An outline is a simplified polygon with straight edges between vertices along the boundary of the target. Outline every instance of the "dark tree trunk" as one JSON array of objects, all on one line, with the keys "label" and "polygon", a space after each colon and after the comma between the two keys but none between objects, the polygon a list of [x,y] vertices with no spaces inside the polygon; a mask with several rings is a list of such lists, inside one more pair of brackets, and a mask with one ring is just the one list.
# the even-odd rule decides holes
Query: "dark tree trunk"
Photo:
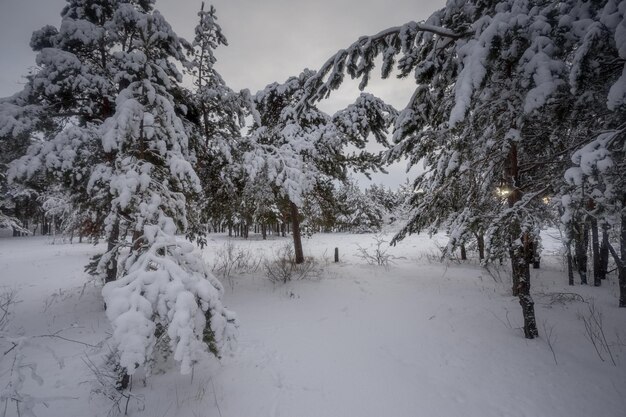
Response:
[{"label": "dark tree trunk", "polygon": [[117,276],[117,259],[118,253],[117,248],[120,230],[119,225],[119,220],[115,220],[112,227],[111,232],[108,237],[107,242],[107,256],[109,256],[106,269],[105,283],[111,282],[116,280]]},{"label": "dark tree trunk", "polygon": [[304,262],[304,258],[301,237],[300,231],[299,214],[298,207],[294,203],[290,202],[291,218],[292,222],[294,247],[295,257],[295,263],[300,264]]},{"label": "dark tree trunk", "polygon": [[523,246],[519,245],[510,252],[514,281],[518,282],[517,294],[523,315],[524,323],[524,334],[527,339],[532,339],[538,336],[534,308],[534,302],[530,293],[530,269],[524,253]]},{"label": "dark tree trunk", "polygon": [[[616,257],[616,262],[618,266],[618,279],[620,291],[619,307],[626,307],[626,210],[622,208],[621,221],[620,248],[621,254],[621,260]],[[626,206],[626,194],[623,200],[623,207]]]},{"label": "dark tree trunk", "polygon": [[466,249],[464,244],[463,244],[460,246],[460,250],[461,260],[467,260],[467,256]]},{"label": "dark tree trunk", "polygon": [[481,261],[485,259],[485,249],[484,236],[481,232],[476,235],[477,241],[477,243],[479,258]]},{"label": "dark tree trunk", "polygon": [[569,244],[568,244],[566,257],[567,261],[568,282],[569,286],[574,286],[574,281],[573,264],[571,252],[571,248],[570,248]]},{"label": "dark tree trunk", "polygon": [[262,239],[265,240],[267,239],[267,226],[264,224],[262,224],[261,227]]},{"label": "dark tree trunk", "polygon": [[574,263],[579,274],[582,285],[587,285],[587,263],[588,259],[587,255],[588,241],[588,228],[585,223],[577,225],[575,244],[575,256]]},{"label": "dark tree trunk", "polygon": [[592,217],[590,226],[591,230],[592,242],[593,271],[594,275],[594,286],[601,286],[601,271],[600,250],[598,228],[598,224],[596,219]]},{"label": "dark tree trunk", "polygon": [[620,290],[620,307],[626,307],[626,211],[622,208],[621,225],[621,236],[620,240],[621,252],[621,261],[619,266],[618,279]]},{"label": "dark tree trunk", "polygon": [[[514,220],[509,224],[510,232],[510,248],[509,252],[511,260],[512,270],[513,292],[519,298],[519,302],[522,308],[524,323],[524,334],[527,339],[532,339],[538,336],[534,307],[534,302],[530,293],[530,271],[528,261],[528,255],[526,249],[529,237],[524,236],[524,241],[521,240],[522,234],[521,226],[518,220]],[[510,190],[507,200],[509,208],[514,207],[516,203],[521,200],[522,194],[519,188],[518,161],[517,147],[515,143],[511,143],[507,171]]]},{"label": "dark tree trunk", "polygon": [[[623,246],[626,244],[626,232],[623,227],[621,237],[621,260],[619,255],[609,243],[609,249],[614,258],[617,265],[618,275],[619,293],[619,307],[626,307],[626,251]],[[622,220],[624,223],[624,216],[622,216]]]},{"label": "dark tree trunk", "polygon": [[608,235],[608,225],[602,225],[602,242],[600,246],[600,254],[599,271],[600,279],[605,279],[608,271],[609,251],[608,244],[609,246]]}]

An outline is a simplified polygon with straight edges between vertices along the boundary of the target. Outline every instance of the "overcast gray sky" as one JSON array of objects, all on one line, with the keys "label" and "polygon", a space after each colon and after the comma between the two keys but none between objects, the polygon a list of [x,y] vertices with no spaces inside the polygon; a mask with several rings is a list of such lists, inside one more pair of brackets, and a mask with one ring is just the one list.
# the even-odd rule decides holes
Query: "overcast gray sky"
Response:
[{"label": "overcast gray sky", "polygon": [[[216,7],[218,20],[229,42],[229,46],[220,48],[216,53],[218,70],[232,89],[249,88],[253,93],[274,81],[282,82],[291,75],[297,75],[305,68],[317,69],[337,50],[346,47],[363,35],[374,34],[388,27],[400,25],[409,21],[426,19],[433,11],[444,6],[445,0],[319,0],[315,1],[281,0],[216,0],[206,2]],[[28,46],[32,32],[47,24],[58,26],[60,22],[60,12],[66,0],[0,0],[0,97],[8,96],[20,90],[21,77],[33,66],[35,56]],[[197,21],[197,14],[202,0],[157,0],[156,6],[170,23],[179,36],[190,39]],[[401,109],[415,88],[412,80],[396,81],[373,79],[368,90]],[[346,82],[340,91],[336,92],[328,102],[322,104],[322,108],[332,112],[352,102],[358,94],[355,82]],[[402,183],[404,167],[394,167],[392,178],[377,177],[375,181],[390,184]]]}]

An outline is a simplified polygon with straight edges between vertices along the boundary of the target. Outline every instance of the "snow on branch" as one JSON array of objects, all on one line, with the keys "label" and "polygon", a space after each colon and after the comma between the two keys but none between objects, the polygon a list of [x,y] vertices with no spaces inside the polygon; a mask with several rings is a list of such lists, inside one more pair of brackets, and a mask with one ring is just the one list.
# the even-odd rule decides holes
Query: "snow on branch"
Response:
[{"label": "snow on branch", "polygon": [[363,36],[347,48],[340,50],[326,61],[315,76],[310,78],[304,87],[307,93],[298,107],[303,108],[305,100],[311,103],[327,98],[332,90],[337,90],[342,83],[346,72],[353,78],[361,78],[360,89],[364,89],[369,80],[369,75],[374,67],[373,62],[375,57],[382,54],[383,58],[383,78],[387,77],[393,66],[395,57],[402,52],[406,53],[415,47],[415,40],[418,32],[428,32],[436,35],[441,38],[456,40],[465,37],[467,33],[458,33],[446,28],[424,23],[420,23],[412,21],[403,25],[386,29],[372,36]]},{"label": "snow on branch", "polygon": [[[103,289],[103,296],[107,306],[107,315],[113,326],[113,341],[120,355],[120,364],[130,376],[140,367],[146,367],[148,372],[159,338],[167,337],[170,347],[174,353],[174,359],[180,363],[182,373],[189,373],[205,349],[218,356],[232,347],[235,335],[236,315],[222,306],[220,299],[223,289],[218,280],[213,277],[204,261],[193,253],[194,248],[191,244],[177,241],[175,237],[164,232],[157,226],[145,226],[145,235],[149,246],[132,265],[127,275],[106,285]],[[161,219],[171,223],[171,219]]]}]

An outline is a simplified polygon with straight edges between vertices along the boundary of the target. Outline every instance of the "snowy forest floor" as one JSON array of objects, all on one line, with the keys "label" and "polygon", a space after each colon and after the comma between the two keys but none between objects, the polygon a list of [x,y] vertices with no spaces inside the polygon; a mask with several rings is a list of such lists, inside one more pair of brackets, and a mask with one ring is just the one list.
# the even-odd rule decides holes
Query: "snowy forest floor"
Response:
[{"label": "snowy forest floor", "polygon": [[[532,292],[535,298],[540,339],[526,341],[521,330],[522,319],[518,300],[511,296],[507,264],[489,273],[475,261],[439,263],[436,243],[425,236],[412,236],[388,250],[393,262],[387,267],[367,264],[358,254],[358,244],[372,253],[375,238],[367,234],[318,234],[304,241],[305,255],[314,257],[318,263],[308,279],[273,285],[267,278],[261,259],[271,258],[289,239],[270,236],[267,242],[254,235],[249,240],[231,239],[249,262],[260,262],[258,269],[226,278],[224,303],[238,314],[240,324],[237,351],[219,361],[208,357],[196,366],[193,375],[180,375],[174,363],[166,373],[156,371],[145,383],[136,377],[128,403],[123,397],[118,405],[130,415],[152,417],[237,417],[260,416],[311,417],[495,416],[528,417],[622,416],[626,406],[626,310],[617,308],[617,283],[614,274],[599,288],[583,286],[568,287],[557,240],[546,235],[541,269],[532,271]],[[112,400],[105,397],[92,366],[100,367],[107,354],[110,326],[104,314],[99,285],[88,281],[83,269],[89,257],[102,249],[88,244],[54,242],[48,237],[0,238],[0,286],[16,294],[6,334],[34,337],[30,346],[23,349],[26,364],[35,364],[41,385],[31,378],[29,369],[22,392],[49,400],[33,409],[37,416],[105,416],[116,410]],[[213,266],[229,240],[225,235],[211,235],[202,255]],[[594,347],[584,325],[600,317],[606,346]],[[10,377],[11,364],[3,359],[0,370],[0,389],[4,389]],[[15,416],[15,404],[0,404],[0,415]],[[339,248],[341,263],[331,262],[335,246]],[[554,295],[558,293],[575,293],[581,297]]]}]

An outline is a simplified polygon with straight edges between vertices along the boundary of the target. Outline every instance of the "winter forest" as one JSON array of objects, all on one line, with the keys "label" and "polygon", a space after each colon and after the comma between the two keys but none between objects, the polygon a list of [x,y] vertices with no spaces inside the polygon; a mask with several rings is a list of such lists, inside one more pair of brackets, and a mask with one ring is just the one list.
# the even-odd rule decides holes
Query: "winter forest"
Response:
[{"label": "winter forest", "polygon": [[[284,79],[268,79],[262,90],[234,89],[215,66],[233,28],[220,27],[219,9],[199,3],[192,38],[179,37],[155,0],[66,0],[59,17],[32,33],[30,46],[37,56],[19,91],[0,102],[0,416],[340,416],[617,416],[626,414],[626,1],[449,0],[426,19],[398,23],[397,27],[373,27],[320,63]],[[410,99],[399,109],[367,89],[374,76],[389,84],[396,78],[410,80]],[[337,112],[327,112],[323,104],[354,79],[362,92]],[[362,180],[387,171],[394,163],[406,167],[406,176],[396,188]]]}]

